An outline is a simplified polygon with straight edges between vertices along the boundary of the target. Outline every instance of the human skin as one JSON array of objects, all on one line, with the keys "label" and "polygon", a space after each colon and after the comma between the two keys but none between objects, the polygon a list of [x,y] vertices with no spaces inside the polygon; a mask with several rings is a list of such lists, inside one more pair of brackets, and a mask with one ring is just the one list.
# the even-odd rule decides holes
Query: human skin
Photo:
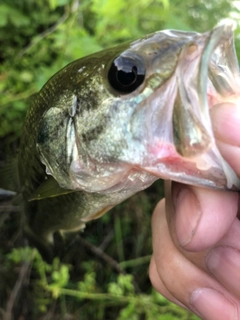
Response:
[{"label": "human skin", "polygon": [[[202,318],[209,320],[225,320],[240,319],[240,222],[238,218],[240,214],[240,197],[238,192],[218,191],[189,186],[174,182],[166,182],[165,189],[166,198],[159,202],[154,212],[152,220],[153,246],[153,253],[149,271],[151,282],[155,289],[167,298],[175,303],[192,311]],[[218,146],[223,156],[240,177],[240,107],[233,104],[227,103],[215,106],[211,110],[211,114],[214,131]]]}]

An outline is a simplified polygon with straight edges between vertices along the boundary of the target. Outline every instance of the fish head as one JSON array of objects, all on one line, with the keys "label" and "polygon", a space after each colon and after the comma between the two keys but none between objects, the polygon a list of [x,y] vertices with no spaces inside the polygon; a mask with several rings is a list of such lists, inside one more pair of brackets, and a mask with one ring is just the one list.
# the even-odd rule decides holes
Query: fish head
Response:
[{"label": "fish head", "polygon": [[230,166],[222,157],[217,147],[213,132],[209,111],[212,106],[222,102],[236,100],[239,95],[240,81],[237,61],[234,48],[232,24],[227,22],[216,26],[212,31],[204,33],[186,32],[171,30],[160,31],[132,42],[115,47],[73,62],[58,73],[44,86],[39,95],[47,106],[39,122],[36,142],[41,161],[46,167],[46,172],[54,177],[61,187],[72,190],[84,190],[88,192],[110,192],[132,190],[138,191],[145,188],[158,178],[175,180],[188,184],[219,189],[240,189],[240,181]]}]

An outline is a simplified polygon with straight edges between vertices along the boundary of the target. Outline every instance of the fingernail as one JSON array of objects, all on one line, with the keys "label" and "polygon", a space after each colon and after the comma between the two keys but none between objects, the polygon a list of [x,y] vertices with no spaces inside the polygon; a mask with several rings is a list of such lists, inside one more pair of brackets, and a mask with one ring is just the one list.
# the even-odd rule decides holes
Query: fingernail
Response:
[{"label": "fingernail", "polygon": [[240,108],[236,105],[232,103],[223,103],[216,105],[210,110],[213,128],[215,136],[217,139],[225,143],[238,147],[240,146],[240,136],[239,132],[240,122]]},{"label": "fingernail", "polygon": [[[216,140],[216,141],[218,148],[220,152],[224,157],[224,158],[229,164],[231,166],[238,176],[240,176],[240,168],[239,164],[240,154],[240,145],[239,147],[228,144],[217,139]],[[240,133],[239,136],[240,138]]]},{"label": "fingernail", "polygon": [[238,319],[238,313],[236,305],[227,298],[224,295],[217,291],[209,288],[201,288],[194,291],[191,295],[190,299],[190,303],[196,312],[197,311],[201,318],[215,320],[233,320]]},{"label": "fingernail", "polygon": [[181,186],[179,191],[179,185],[177,185],[173,192],[173,200],[175,205],[176,221],[176,234],[180,245],[183,247],[191,241],[194,235],[201,216],[201,209],[200,204],[195,194],[187,187],[183,187]]},{"label": "fingernail", "polygon": [[223,285],[229,289],[239,297],[240,295],[240,272],[239,274],[240,266],[240,252],[236,249],[229,247],[217,247],[210,252],[206,259],[207,266],[209,270]]}]

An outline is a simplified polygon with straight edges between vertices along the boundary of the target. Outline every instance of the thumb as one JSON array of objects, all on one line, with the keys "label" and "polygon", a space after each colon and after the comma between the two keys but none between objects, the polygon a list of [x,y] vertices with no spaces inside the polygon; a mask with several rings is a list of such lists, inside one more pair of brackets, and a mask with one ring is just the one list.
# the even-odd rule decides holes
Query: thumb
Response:
[{"label": "thumb", "polygon": [[166,202],[166,214],[171,236],[176,246],[180,246],[187,251],[199,251],[204,250],[216,244],[227,232],[231,226],[238,212],[238,194],[235,192],[228,192],[212,190],[190,186],[189,186],[175,182],[170,183],[168,181],[165,186]]}]

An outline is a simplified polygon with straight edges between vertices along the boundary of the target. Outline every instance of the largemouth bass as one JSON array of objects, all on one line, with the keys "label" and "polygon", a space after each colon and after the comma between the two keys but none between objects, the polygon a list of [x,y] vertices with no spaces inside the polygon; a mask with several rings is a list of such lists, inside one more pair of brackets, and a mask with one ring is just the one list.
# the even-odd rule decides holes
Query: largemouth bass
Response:
[{"label": "largemouth bass", "polygon": [[234,47],[233,28],[231,23],[222,23],[207,33],[186,32],[171,30],[160,31],[137,40],[120,45],[72,62],[52,77],[41,90],[30,108],[24,125],[18,161],[20,183],[24,200],[24,210],[26,214],[26,233],[40,247],[48,248],[53,241],[54,232],[76,231],[83,228],[86,222],[99,217],[111,208],[137,192],[148,187],[159,178],[176,180],[185,183],[219,189],[240,189],[240,180],[221,155],[216,145],[209,115],[209,110],[212,106],[225,101],[235,101],[239,98],[240,79],[238,65]]}]

